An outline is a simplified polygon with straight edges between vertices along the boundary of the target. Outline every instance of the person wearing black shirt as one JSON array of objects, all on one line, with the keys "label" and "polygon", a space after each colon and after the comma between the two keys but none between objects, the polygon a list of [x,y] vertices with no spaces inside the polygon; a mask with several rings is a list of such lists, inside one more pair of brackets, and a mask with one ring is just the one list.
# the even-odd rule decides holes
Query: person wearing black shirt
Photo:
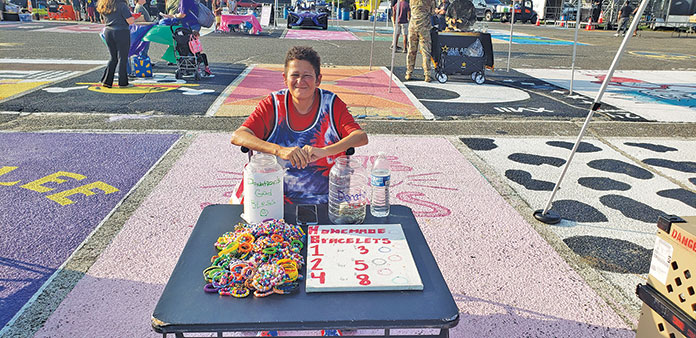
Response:
[{"label": "person wearing black shirt", "polygon": [[618,15],[619,19],[617,32],[613,36],[619,36],[619,34],[624,35],[628,27],[630,20],[630,16],[635,12],[630,2],[631,1],[626,1],[620,9]]},{"label": "person wearing black shirt", "polygon": [[131,13],[128,4],[123,0],[98,0],[97,11],[103,15],[105,26],[104,34],[107,46],[110,53],[110,58],[101,80],[102,86],[108,88],[112,87],[117,64],[119,67],[119,74],[118,83],[119,87],[128,87],[127,63],[130,46],[130,34],[129,25],[133,24],[135,20]]}]

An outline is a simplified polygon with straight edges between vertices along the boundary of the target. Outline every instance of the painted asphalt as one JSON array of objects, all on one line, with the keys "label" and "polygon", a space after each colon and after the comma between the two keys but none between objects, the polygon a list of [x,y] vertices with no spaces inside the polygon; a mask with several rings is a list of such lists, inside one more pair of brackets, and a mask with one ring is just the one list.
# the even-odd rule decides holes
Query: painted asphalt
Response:
[{"label": "painted asphalt", "polygon": [[[387,92],[386,50],[377,48],[373,70],[367,70],[363,58],[372,27],[357,25],[320,30],[268,30],[265,35],[211,34],[202,37],[217,77],[198,81],[173,79],[174,68],[158,61],[154,80],[136,81],[134,88],[105,90],[97,85],[106,53],[96,34],[101,26],[50,22],[1,24],[0,29],[19,37],[33,36],[38,43],[81,35],[80,59],[56,61],[0,59],[0,129],[0,153],[9,154],[0,161],[0,207],[11,212],[0,214],[0,223],[12,230],[0,235],[0,281],[0,324],[28,305],[5,333],[49,337],[100,336],[109,331],[116,336],[154,336],[149,321],[153,308],[203,207],[228,201],[247,158],[229,144],[229,132],[271,90],[280,89],[281,49],[299,43],[315,45],[324,60],[324,88],[339,93],[364,128],[379,119],[502,120],[521,125],[533,121],[579,121],[586,115],[602,72],[583,70],[576,73],[576,95],[567,96],[569,70],[545,69],[567,53],[569,31],[522,27],[523,34],[516,33],[514,59],[539,57],[541,65],[504,73],[501,50],[496,50],[496,72],[488,72],[485,85],[476,85],[466,76],[452,75],[446,84],[424,82],[403,80],[403,54],[398,54],[392,92]],[[486,135],[475,132],[459,137],[382,135],[370,132],[370,144],[356,153],[367,168],[380,150],[392,155],[392,202],[412,207],[460,310],[461,320],[452,337],[526,336],[633,337],[639,302],[632,291],[645,278],[654,236],[654,218],[661,214],[695,214],[696,168],[693,133],[683,140],[665,135],[637,135],[586,139],[552,207],[566,218],[559,226],[547,226],[530,219],[531,209],[542,208],[565,159],[575,130],[546,130],[541,137],[505,136],[505,126]],[[638,132],[649,121],[677,121],[688,127],[694,116],[694,71],[618,72],[595,119],[606,123],[631,121]],[[689,61],[688,47],[671,53],[631,50],[626,58],[632,65],[669,67]],[[24,39],[6,41],[9,35],[0,36],[0,49],[5,57],[33,55],[34,46]],[[583,37],[584,51],[607,47],[607,32],[587,32]],[[96,181],[91,196],[59,192]],[[64,183],[27,183],[55,173],[69,175]],[[106,223],[115,223],[112,237],[87,237]],[[155,134],[152,130],[215,130],[221,133]],[[400,133],[422,133],[416,120],[397,125]],[[375,44],[388,44],[390,29],[379,29]],[[506,39],[504,30],[492,29],[497,48]],[[74,261],[90,263],[73,271],[60,266]],[[91,128],[87,133],[57,132],[53,129]],[[57,56],[70,49],[69,44],[52,49]],[[125,128],[129,132],[101,133],[101,129]],[[443,122],[433,122],[444,128],[433,135],[451,134]],[[151,55],[162,55],[162,46],[152,46]],[[48,130],[52,133],[17,133],[26,130]],[[626,128],[627,124],[616,123],[603,128]],[[181,118],[173,123],[163,117]]]},{"label": "painted asphalt", "polygon": [[0,324],[5,325],[128,193],[180,136],[169,134],[154,135],[139,134],[102,134],[0,133],[0,151],[3,155],[0,172],[0,224],[9,227],[0,233],[0,251],[2,255],[0,262],[0,289],[4,294],[0,316]]},{"label": "painted asphalt", "polygon": [[[22,96],[0,103],[0,110],[28,112],[86,112],[134,114],[157,111],[165,111],[170,114],[183,115],[205,115],[208,109],[225,89],[242,70],[234,66],[211,64],[215,71],[215,78],[202,78],[199,82],[192,78],[176,79],[173,74],[177,66],[156,66],[153,78],[130,79],[132,87],[123,89],[115,87],[110,89],[102,87],[99,82],[103,73],[103,68],[43,87],[29,95]],[[6,89],[0,88],[0,94]],[[115,79],[114,84],[119,83]]]},{"label": "painted asphalt", "polygon": [[[611,309],[495,190],[446,138],[371,136],[369,145],[358,150],[357,155],[367,167],[380,150],[392,155],[394,203],[404,204],[412,208],[460,309],[462,318],[452,332],[452,336],[547,336],[559,332],[573,336],[600,336],[629,337],[634,334]],[[200,134],[150,195],[128,220],[109,246],[56,310],[36,336],[49,337],[93,336],[105,332],[118,336],[155,336],[150,326],[150,315],[202,208],[210,203],[224,203],[240,177],[245,155],[229,146],[229,134]],[[103,290],[109,290],[109,297],[103,297]]]},{"label": "painted asphalt", "polygon": [[[610,81],[602,100],[604,102],[631,112],[647,120],[665,122],[696,122],[696,72],[682,71],[617,71]],[[606,75],[606,71],[590,70],[577,71],[573,83],[574,91],[583,95],[595,97]],[[567,72],[556,70],[547,70],[543,71],[528,69],[518,69],[521,72],[566,89],[570,88],[570,81],[567,76]]]},{"label": "painted asphalt", "polygon": [[[648,272],[655,236],[655,226],[658,216],[696,214],[696,195],[693,191],[695,186],[687,180],[696,174],[695,142],[691,140],[674,140],[655,138],[617,138],[601,140],[587,138],[582,145],[552,205],[552,210],[560,213],[564,219],[560,224],[550,227],[570,248],[614,284],[619,285],[626,299],[630,299],[637,310],[641,303],[634,295],[634,286],[643,281]],[[533,208],[541,209],[545,206],[562,167],[565,163],[575,138],[487,138],[467,137],[462,140],[502,177],[506,178],[510,186]]]}]

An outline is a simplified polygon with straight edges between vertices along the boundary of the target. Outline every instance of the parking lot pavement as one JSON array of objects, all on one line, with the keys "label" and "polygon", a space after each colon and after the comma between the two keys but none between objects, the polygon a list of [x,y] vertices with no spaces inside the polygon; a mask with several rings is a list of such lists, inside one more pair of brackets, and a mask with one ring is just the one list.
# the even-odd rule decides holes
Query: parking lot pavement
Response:
[{"label": "parking lot pavement", "polygon": [[130,191],[180,136],[175,134],[122,134],[38,133],[0,133],[0,151],[4,155],[0,167],[0,224],[9,227],[0,236],[0,273],[3,277],[0,287],[4,294],[0,322],[3,326],[18,312],[65,262],[82,243],[122,201]]},{"label": "parking lot pavement", "polygon": [[[359,149],[355,156],[368,168],[380,150],[389,154],[393,172],[392,196],[395,202],[412,208],[460,309],[462,318],[451,334],[457,337],[472,334],[476,336],[547,335],[563,332],[573,336],[632,336],[632,331],[613,311],[494,189],[466,159],[452,142],[460,142],[441,137],[399,137],[374,135],[368,146]],[[98,335],[100,331],[122,336],[154,336],[149,323],[149,317],[202,208],[212,203],[225,203],[241,178],[241,168],[247,157],[229,146],[229,134],[206,134],[185,136],[193,138],[190,145],[139,207],[125,223],[122,229],[48,320],[36,336],[68,337],[77,334]],[[109,290],[109,297],[102,297],[103,290]]]}]

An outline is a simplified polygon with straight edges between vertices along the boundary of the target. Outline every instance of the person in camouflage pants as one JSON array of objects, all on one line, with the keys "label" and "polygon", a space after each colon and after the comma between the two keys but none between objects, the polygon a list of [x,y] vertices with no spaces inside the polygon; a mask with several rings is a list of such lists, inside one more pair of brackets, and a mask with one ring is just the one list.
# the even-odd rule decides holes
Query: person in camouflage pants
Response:
[{"label": "person in camouflage pants", "polygon": [[407,69],[405,79],[410,80],[412,75],[416,59],[416,54],[419,49],[423,59],[423,65],[425,82],[431,82],[431,42],[430,31],[432,27],[431,21],[431,17],[436,7],[435,0],[410,0],[411,14],[411,18],[409,23],[408,38]]}]

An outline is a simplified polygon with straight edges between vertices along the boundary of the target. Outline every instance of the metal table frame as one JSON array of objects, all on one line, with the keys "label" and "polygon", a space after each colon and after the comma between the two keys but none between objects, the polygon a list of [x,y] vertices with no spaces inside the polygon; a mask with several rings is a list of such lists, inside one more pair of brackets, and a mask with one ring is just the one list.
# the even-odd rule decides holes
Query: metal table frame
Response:
[{"label": "metal table frame", "polygon": [[[246,297],[241,299],[204,293],[202,271],[208,266],[211,256],[217,254],[213,244],[222,233],[232,230],[233,226],[241,221],[240,215],[244,209],[241,205],[211,205],[204,209],[176,265],[152,315],[152,328],[166,338],[171,333],[183,338],[185,333],[202,332],[216,332],[218,337],[224,337],[225,332],[278,330],[283,331],[298,331],[332,329],[385,329],[384,337],[412,337],[391,335],[391,329],[424,328],[440,328],[439,334],[427,336],[419,335],[414,337],[449,337],[449,328],[456,326],[459,320],[459,311],[411,210],[404,206],[392,206],[390,215],[385,218],[373,218],[368,212],[364,224],[401,224],[424,286],[423,291],[375,291],[316,293],[307,294],[303,282],[298,292],[288,295],[274,295],[263,298]],[[329,224],[326,204],[318,207],[320,224]],[[285,206],[285,220],[290,223],[295,223],[294,206]],[[306,266],[301,273],[306,275]]]}]

